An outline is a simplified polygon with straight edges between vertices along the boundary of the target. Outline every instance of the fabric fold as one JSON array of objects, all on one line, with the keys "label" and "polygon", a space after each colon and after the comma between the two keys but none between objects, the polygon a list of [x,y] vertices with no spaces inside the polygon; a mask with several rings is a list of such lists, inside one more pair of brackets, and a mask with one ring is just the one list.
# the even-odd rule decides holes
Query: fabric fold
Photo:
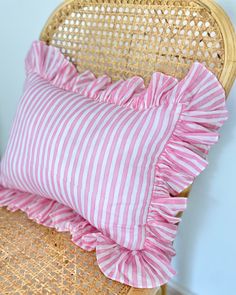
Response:
[{"label": "fabric fold", "polygon": [[92,226],[83,218],[77,213],[68,207],[61,204],[56,201],[44,198],[40,196],[31,194],[32,193],[22,192],[17,190],[9,189],[0,186],[0,207],[7,207],[7,209],[13,212],[20,210],[26,213],[29,219],[36,221],[37,223],[51,228],[55,228],[59,232],[70,232],[72,241],[79,246],[85,250],[90,251],[95,250],[96,248],[98,237],[101,233],[97,229]]},{"label": "fabric fold", "polygon": [[97,78],[93,73],[88,70],[82,73],[79,73],[73,64],[67,59],[64,56],[59,49],[52,46],[47,46],[43,41],[35,41],[32,46],[26,58],[25,66],[27,75],[33,72],[38,74],[43,78],[49,81],[53,85],[62,89],[70,91],[90,98],[102,102],[106,102],[118,105],[137,110],[147,109],[152,107],[156,107],[166,100],[165,99],[168,92],[177,84],[178,80],[170,76],[157,72],[153,74],[149,84],[146,88],[142,77],[135,76],[126,80],[121,80],[114,82],[106,75]]}]

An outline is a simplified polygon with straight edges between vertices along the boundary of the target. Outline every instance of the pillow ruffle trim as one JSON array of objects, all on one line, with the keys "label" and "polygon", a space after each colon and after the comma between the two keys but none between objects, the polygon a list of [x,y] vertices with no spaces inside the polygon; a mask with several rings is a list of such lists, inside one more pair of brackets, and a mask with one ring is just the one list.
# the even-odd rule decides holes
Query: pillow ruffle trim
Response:
[{"label": "pillow ruffle trim", "polygon": [[[97,261],[100,268],[107,277],[125,284],[140,288],[153,288],[161,285],[167,282],[175,273],[170,264],[170,259],[175,253],[170,243],[158,238],[155,231],[157,227],[161,228],[161,224],[154,218],[154,224],[152,218],[148,221],[150,232],[147,236],[144,250],[133,251],[120,246],[110,239],[106,237],[73,210],[53,200],[48,199],[28,193],[0,187],[0,207],[4,207],[13,212],[20,210],[26,213],[29,219],[33,220],[39,224],[55,229],[59,232],[70,232],[72,241],[81,248],[87,251],[91,251],[96,250]],[[175,215],[178,202],[179,210],[185,204],[184,199],[176,200],[169,198],[159,202],[159,206],[156,202],[155,216],[158,211],[163,216],[168,219],[168,224],[172,224],[174,220],[176,223],[178,219]],[[154,208],[154,202],[152,207]]]},{"label": "pillow ruffle trim", "polygon": [[1,186],[0,187],[0,207],[7,207],[7,209],[13,212],[20,210],[26,213],[29,219],[31,219],[35,221],[39,224],[55,229],[60,232],[70,232],[72,237],[72,241],[77,245],[84,249],[84,250],[91,251],[95,249],[97,242],[97,236],[101,234],[97,229],[92,226],[84,219],[77,213],[71,209],[53,200],[47,199],[43,197],[29,193],[11,189],[7,189]]},{"label": "pillow ruffle trim", "polygon": [[168,92],[179,80],[176,79],[158,72],[153,74],[150,82],[147,88],[145,86],[144,81],[141,77],[135,76],[126,80],[121,80],[114,82],[106,75],[96,78],[94,74],[88,70],[82,73],[79,73],[73,64],[61,53],[59,49],[52,46],[47,46],[43,41],[35,41],[32,46],[26,58],[26,74],[36,73],[56,87],[73,92],[100,102],[106,102],[137,110],[147,109],[148,108],[157,106],[163,102]]},{"label": "pillow ruffle trim", "polygon": [[[56,86],[71,91],[84,95],[96,100],[113,103],[139,110],[157,106],[161,103],[182,103],[182,111],[178,122],[155,166],[155,180],[146,223],[146,238],[143,250],[135,251],[123,248],[97,230],[71,209],[54,201],[34,195],[0,187],[0,208],[5,206],[12,211],[19,209],[25,212],[30,218],[43,225],[54,228],[60,231],[69,231],[72,236],[72,241],[83,249],[90,251],[96,249],[97,262],[103,273],[108,277],[119,282],[139,288],[154,288],[166,283],[174,276],[175,272],[171,265],[171,259],[175,254],[173,247],[173,242],[176,236],[178,223],[180,222],[179,213],[185,210],[187,200],[177,195],[189,186],[200,172],[207,166],[206,156],[211,146],[218,141],[218,130],[227,118],[227,112],[225,108],[225,96],[224,91],[215,76],[199,63],[194,63],[186,77],[180,81],[160,73],[154,73],[149,86],[145,88],[142,79],[138,77],[112,83],[107,76],[97,78],[89,71],[79,75],[74,66],[65,59],[58,49],[48,46],[41,42],[35,42],[26,60],[27,73],[36,72]],[[131,84],[136,86],[131,91]]]},{"label": "pillow ruffle trim", "polygon": [[[182,111],[174,131],[168,141],[159,158],[155,168],[155,180],[147,220],[145,245],[143,249],[138,251],[130,251],[121,247],[108,239],[101,236],[102,240],[97,247],[97,253],[98,263],[101,269],[109,278],[133,285],[134,287],[153,288],[165,284],[175,275],[175,271],[171,265],[171,260],[175,253],[173,246],[173,242],[176,236],[179,223],[182,219],[177,215],[186,209],[187,199],[182,197],[177,196],[192,184],[194,180],[206,167],[208,163],[206,157],[212,145],[217,142],[219,137],[218,130],[222,126],[228,115],[225,105],[225,94],[223,89],[215,76],[199,63],[194,63],[190,70],[184,79],[179,82],[167,93],[166,98],[167,102],[177,102],[182,104]],[[140,277],[136,281],[137,277],[136,271]],[[138,281],[138,285],[132,283]]]}]

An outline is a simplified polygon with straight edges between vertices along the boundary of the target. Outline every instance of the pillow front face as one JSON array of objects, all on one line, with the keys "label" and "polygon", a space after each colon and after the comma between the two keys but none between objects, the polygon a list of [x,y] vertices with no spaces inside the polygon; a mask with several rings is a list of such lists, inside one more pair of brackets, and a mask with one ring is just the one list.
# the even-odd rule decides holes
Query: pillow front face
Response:
[{"label": "pillow front face", "polygon": [[[145,239],[145,227],[147,216],[147,209],[151,199],[155,170],[155,164],[177,121],[181,110],[180,105],[163,105],[159,107],[141,111],[136,111],[108,103],[102,103],[78,94],[69,93],[52,85],[37,74],[33,73],[29,76],[30,81],[20,104],[15,126],[9,143],[9,147],[3,162],[2,183],[6,187],[30,192],[44,197],[53,199],[73,209],[97,228],[108,235],[120,245],[134,250],[142,249]],[[5,167],[6,163],[10,163],[11,167]]]},{"label": "pillow front face", "polygon": [[0,183],[0,206],[7,206],[12,210],[20,209],[26,212],[29,217],[46,226],[54,227],[60,231],[71,231],[73,242],[87,250],[96,249],[99,267],[110,278],[139,288],[156,287],[166,282],[175,274],[169,262],[174,254],[172,245],[180,219],[175,216],[186,208],[186,199],[175,196],[194,181],[193,180],[207,165],[205,158],[210,146],[217,141],[218,136],[216,131],[228,116],[224,104],[224,92],[215,77],[202,65],[195,63],[183,81],[155,72],[148,87],[144,86],[142,78],[137,77],[112,83],[107,76],[97,78],[89,71],[79,75],[74,67],[57,49],[40,42],[34,42],[26,60],[27,77],[24,92],[19,105],[6,152],[1,164]]}]

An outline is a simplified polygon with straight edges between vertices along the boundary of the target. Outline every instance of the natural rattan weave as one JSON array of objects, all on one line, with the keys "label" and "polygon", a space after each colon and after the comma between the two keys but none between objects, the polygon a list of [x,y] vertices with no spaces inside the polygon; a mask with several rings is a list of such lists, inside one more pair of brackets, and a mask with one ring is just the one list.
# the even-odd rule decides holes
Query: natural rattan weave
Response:
[{"label": "natural rattan weave", "polygon": [[63,295],[72,294],[76,295],[89,294],[105,294],[109,295],[122,294],[128,294],[130,287],[112,281],[106,278],[97,267],[95,253],[91,253],[84,251],[70,241],[69,235],[62,233],[58,233],[54,230],[47,228],[29,220],[25,214],[20,212],[11,213],[5,209],[0,209],[0,294],[17,294],[21,295],[26,294],[38,295],[43,294],[59,294]]},{"label": "natural rattan weave", "polygon": [[[136,75],[144,77],[147,84],[153,71],[160,71],[181,78],[185,75],[192,63],[197,60],[206,65],[211,71],[215,73],[228,93],[235,78],[235,35],[234,30],[228,18],[220,7],[210,0],[82,0],[67,0],[51,16],[42,32],[41,37],[46,43],[59,47],[64,54],[77,66],[80,72],[89,69],[97,75],[107,74],[115,80]],[[41,226],[27,219],[23,212],[10,213],[4,209],[0,209],[0,294],[101,294],[130,294],[154,295],[158,290],[138,290],[107,279],[100,271],[96,263],[95,254],[83,251],[71,242],[69,236]],[[188,189],[181,195],[188,196]]]},{"label": "natural rattan weave", "polygon": [[75,0],[68,0],[54,12],[45,27],[41,35],[41,39],[48,43],[58,47],[77,66],[79,71],[89,69],[99,76],[106,73],[115,80],[136,75],[143,76],[147,83],[154,71],[160,71],[181,78],[185,75],[193,61],[200,61],[216,74],[227,91],[231,86],[235,76],[235,34],[229,19],[219,7],[211,1],[175,0],[85,0],[81,1]]}]

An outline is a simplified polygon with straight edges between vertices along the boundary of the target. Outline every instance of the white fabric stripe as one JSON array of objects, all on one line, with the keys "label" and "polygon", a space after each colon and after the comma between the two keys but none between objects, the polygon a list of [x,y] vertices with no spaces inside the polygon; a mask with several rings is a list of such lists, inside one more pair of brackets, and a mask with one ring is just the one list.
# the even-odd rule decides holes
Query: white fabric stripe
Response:
[{"label": "white fabric stripe", "polygon": [[[58,122],[60,122],[60,120],[63,116],[75,102],[73,99],[67,99],[72,96],[67,93],[63,93],[60,91],[59,95],[55,97],[55,105],[59,106],[57,110],[52,109],[48,112],[40,129],[40,131],[37,136],[37,140],[36,140],[34,149],[37,151],[36,155],[39,159],[38,162],[39,166],[43,171],[43,175],[46,175],[46,165],[47,161],[42,162],[43,155],[48,155],[48,145],[52,135],[56,127],[56,125],[53,126],[53,122],[55,118],[59,115]],[[37,187],[40,189],[41,186],[42,194],[45,196],[49,195],[51,192],[46,186],[45,178],[42,179],[40,174],[41,170],[37,170],[33,175],[35,183],[37,181],[43,185]],[[82,104],[79,101],[74,109],[79,107],[78,106]],[[47,121],[50,117],[50,122],[46,125]],[[34,166],[36,163],[36,158],[34,158]]]},{"label": "white fabric stripe", "polygon": [[[98,187],[98,193],[97,191],[98,200],[96,201],[95,214],[94,212],[95,221],[95,225],[98,227],[103,226],[105,223],[105,215],[99,216],[99,212],[98,211],[100,204],[100,200],[103,182],[104,182],[104,178],[106,167],[109,164],[108,161],[109,152],[113,143],[113,141],[116,135],[117,129],[112,131],[112,135],[111,135],[105,151],[104,152],[104,157],[101,169],[101,172]],[[117,159],[119,150],[123,140],[123,138],[126,132],[134,122],[136,122],[135,126],[142,120],[145,115],[144,113],[140,114],[137,115],[139,115],[138,122],[137,120],[137,116],[133,116],[132,118],[127,121],[126,125],[119,134],[119,138],[116,144],[116,149],[114,154],[113,155],[114,162]],[[104,202],[103,200],[103,204],[104,208],[107,208],[107,205],[109,200],[109,196],[106,196]],[[110,175],[114,175],[114,165],[112,166],[110,170]],[[110,185],[111,187],[111,182]]]},{"label": "white fabric stripe", "polygon": [[[43,140],[44,144],[46,141],[46,145],[44,150],[45,152],[46,157],[43,164],[43,171],[42,176],[43,174],[43,179],[41,179],[42,183],[43,183],[47,193],[50,194],[55,195],[58,199],[58,200],[62,202],[60,195],[58,191],[54,191],[52,183],[53,181],[49,175],[51,171],[49,168],[46,172],[47,165],[45,165],[53,161],[49,158],[54,156],[53,155],[56,147],[56,142],[61,131],[66,121],[71,116],[71,120],[75,119],[78,114],[74,114],[72,117],[72,115],[74,111],[79,110],[82,112],[85,108],[88,108],[88,105],[83,102],[84,100],[78,100],[77,104],[74,107],[73,105],[77,98],[75,96],[75,98],[68,100],[68,105],[73,106],[73,107],[69,113],[67,113],[65,107],[62,111],[59,117],[59,119],[62,119],[61,122],[58,120],[58,123],[52,126],[51,130],[49,129],[45,132]],[[42,162],[43,151],[42,150],[42,154],[40,150],[40,162]],[[46,183],[48,179],[49,186],[47,188]],[[67,126],[67,131],[72,123]],[[56,130],[55,136],[52,138],[53,135]],[[57,158],[56,160],[57,162],[61,159]],[[50,148],[49,144],[52,143]],[[48,135],[48,131],[50,131],[50,133]],[[84,103],[84,106],[82,107],[83,103]]]},{"label": "white fabric stripe", "polygon": [[[199,101],[203,102],[204,100],[204,99],[208,98],[209,99],[213,93],[217,92],[219,90],[218,85],[216,82],[212,82],[212,81],[211,79],[208,83],[204,83],[206,84],[201,88],[201,92],[203,92],[204,89],[212,85],[212,84],[216,84],[216,86],[210,90],[209,90],[204,94],[200,94],[199,92],[199,97],[197,97],[197,98],[193,100],[193,102],[189,104],[189,109],[193,107],[195,105],[199,103]],[[213,99],[212,101],[214,101]]]},{"label": "white fabric stripe", "polygon": [[100,97],[100,101],[104,101],[106,99],[107,102],[109,100],[107,99],[110,95],[113,90],[121,83],[121,80],[120,80],[118,81],[117,81],[113,83],[110,86],[109,84],[109,88],[105,90],[103,90],[103,92]]},{"label": "white fabric stripe", "polygon": [[117,102],[119,102],[120,93],[124,90],[125,86],[124,88],[125,81],[122,86],[121,84],[120,86],[114,95],[114,98],[113,99],[115,104],[117,104]]},{"label": "white fabric stripe", "polygon": [[[188,101],[189,99],[197,94],[201,88],[202,87],[204,87],[204,83],[208,80],[209,76],[207,75],[202,79],[200,80],[198,84],[193,88],[195,89],[190,90],[192,91],[188,93],[187,91],[185,95],[185,96]],[[204,71],[202,68],[200,76],[201,75],[202,75]],[[189,87],[189,83],[188,86],[186,83],[186,87]],[[189,109],[189,104],[188,107]]]},{"label": "white fabric stripe", "polygon": [[104,86],[110,82],[110,78],[109,80],[108,77],[105,76],[94,88],[93,86],[93,90],[91,92],[90,96],[93,97],[94,97],[94,96],[97,90],[98,91],[100,89],[104,88]]},{"label": "white fabric stripe", "polygon": [[[21,113],[25,111],[25,107],[27,107],[27,101],[29,105],[30,104],[29,100],[34,89],[38,87],[38,83],[36,78],[36,82],[32,82],[32,87],[26,90],[25,95],[22,96],[20,100],[20,106],[16,113],[16,118],[14,122],[9,141],[7,146],[4,164],[5,162],[4,169],[5,173],[10,179],[10,176],[12,172],[8,164],[8,163],[12,163],[13,159],[15,155],[16,144],[18,137],[17,138],[16,133],[17,135],[21,126],[21,120],[22,122]],[[10,146],[11,148],[11,153],[10,150]],[[17,147],[19,148],[18,144]],[[2,162],[1,165],[3,164]]]},{"label": "white fabric stripe", "polygon": [[122,104],[122,102],[126,101],[130,96],[139,85],[143,83],[142,82],[140,79],[136,81],[132,86],[133,87],[130,87],[128,91],[127,90],[125,95],[123,95],[122,99],[119,100],[119,104]]},{"label": "white fabric stripe", "polygon": [[[108,134],[111,129],[115,132],[117,132],[114,130],[117,130],[130,114],[126,109],[123,109],[122,112],[117,113],[117,115],[114,115],[112,119],[106,127],[106,129],[104,133],[101,137],[97,137],[97,141],[94,141],[94,147],[92,152],[93,152],[95,147],[96,149],[96,154],[94,159],[90,158],[90,160],[89,165],[91,161],[93,162],[92,169],[91,167],[92,172],[90,182],[88,196],[87,195],[88,203],[88,211],[86,215],[87,216],[89,216],[89,213],[91,209],[92,203],[92,202],[96,202],[97,198],[95,199],[92,198],[93,189],[95,186],[95,178],[98,167],[99,160],[102,154],[103,157],[104,152],[102,149],[103,146]],[[119,119],[115,126],[114,127],[114,122],[118,119]],[[94,216],[90,216],[90,221],[93,217]],[[87,178],[86,177],[85,184],[87,180]]]},{"label": "white fabric stripe", "polygon": [[[47,98],[41,97],[41,93],[37,94],[37,99],[42,103],[35,113],[32,119],[28,128],[29,134],[28,142],[25,143],[26,153],[30,159],[27,159],[31,166],[31,162],[33,167],[36,167],[36,159],[31,157],[34,150],[38,152],[39,145],[42,149],[41,141],[39,144],[39,140],[41,138],[41,134],[48,118],[50,118],[52,114],[55,115],[54,110],[60,105],[60,101],[61,91],[57,89],[57,91],[53,92],[51,91],[47,96]],[[37,192],[43,193],[41,186],[37,185],[37,180],[40,178],[36,178],[36,169],[32,167],[32,173],[29,178],[27,176],[27,172],[26,165],[24,165],[24,176],[28,178],[28,182],[32,191],[36,193]],[[52,108],[46,114],[46,107],[51,101],[54,102]],[[37,130],[44,116],[45,116],[43,124],[40,128],[39,133],[37,133]],[[62,108],[64,106],[61,106],[61,110]],[[59,109],[58,113],[60,111],[60,107]],[[66,102],[63,103],[66,105]]]},{"label": "white fabric stripe", "polygon": [[17,138],[18,137],[14,135],[17,134],[20,126],[21,116],[21,111],[25,109],[23,108],[30,99],[29,98],[34,90],[35,87],[38,87],[38,82],[37,77],[34,76],[34,79],[32,80],[32,84],[30,88],[25,90],[25,94],[21,97],[20,102],[20,106],[17,111],[16,113],[16,117],[11,131],[9,141],[6,148],[5,159],[3,163],[1,163],[1,167],[4,164],[3,168],[5,172],[6,176],[10,177],[10,172],[8,168],[8,163],[12,163],[12,158],[15,154],[13,152],[9,152],[11,147],[12,150],[14,150],[16,145]]},{"label": "white fabric stripe", "polygon": [[[73,106],[74,102],[74,100],[70,100],[70,102],[68,102],[68,106],[62,110],[58,119],[58,124],[56,124],[52,125],[53,122],[51,121],[50,125],[44,134],[44,135],[41,142],[41,147],[45,145],[44,149],[40,149],[39,156],[39,164],[42,168],[43,172],[43,179],[41,179],[40,175],[40,171],[38,171],[38,177],[40,177],[40,181],[44,186],[45,193],[49,194],[53,194],[54,193],[57,197],[59,201],[63,203],[60,197],[60,195],[58,191],[55,192],[52,187],[52,181],[50,177],[48,177],[49,182],[49,186],[46,186],[46,178],[48,175],[49,171],[46,171],[48,161],[49,161],[50,152],[54,153],[56,141],[61,131],[62,127],[65,123],[65,122],[71,115],[75,110],[79,110],[83,111],[88,106],[80,107],[83,103],[83,101],[78,101],[78,103],[71,109],[70,113],[67,113],[67,108],[69,108]],[[43,163],[43,155],[47,156],[46,157]],[[49,144],[52,143],[51,148],[50,148]],[[55,132],[55,136],[54,138],[52,137]],[[55,160],[59,161],[59,157]],[[73,116],[76,117],[76,115]]]},{"label": "white fabric stripe", "polygon": [[[156,157],[154,161],[156,163],[158,158],[162,152],[165,146],[168,141],[170,136],[174,130],[176,125],[173,123],[172,128],[170,128],[169,133],[167,136],[166,140],[159,141],[159,150],[160,152],[156,154]],[[176,107],[176,112],[174,118],[173,117],[173,122],[175,122],[178,120],[181,110],[181,106],[179,104],[177,108]],[[143,224],[145,224],[147,213],[148,215],[149,206],[146,206],[145,209],[145,213],[144,213],[142,221],[143,221]],[[170,105],[169,105],[167,109],[167,117],[169,116],[171,112]],[[154,180],[155,170],[155,166],[153,164],[152,176],[153,174],[153,182]],[[151,196],[152,196],[150,192],[149,193],[149,197],[147,201],[148,204],[150,204],[151,200]],[[150,191],[153,187],[151,184],[151,188]],[[140,212],[136,212],[139,213],[140,215]],[[150,163],[149,164],[150,166]]]},{"label": "white fabric stripe", "polygon": [[[147,252],[146,255],[148,257],[156,264],[160,266],[160,270],[161,269],[166,273],[169,278],[170,276],[171,278],[172,274],[167,266],[167,264],[163,263],[160,258],[159,260],[158,257],[156,257],[149,252]],[[155,269],[156,270],[157,270],[156,266]]]},{"label": "white fabric stripe", "polygon": [[[28,133],[24,132],[22,137],[20,138],[18,137],[22,134],[15,134],[18,138],[17,143],[16,150],[14,150],[14,156],[12,162],[12,173],[11,177],[13,177],[15,181],[19,188],[23,189],[21,190],[31,191],[30,188],[29,184],[23,181],[22,176],[19,170],[21,166],[21,165],[25,165],[22,162],[22,157],[23,155],[22,150],[24,150],[26,137]],[[35,100],[34,103],[31,103],[28,108],[28,112],[22,113],[22,117],[23,119],[21,123],[21,128],[19,131],[23,129],[28,129],[31,123],[32,118],[34,114],[33,109],[35,109],[39,111],[41,103],[42,103],[41,100]],[[38,88],[37,92],[32,95],[33,97],[37,97],[40,92],[42,92],[42,99],[44,99],[49,95],[51,91],[50,86],[46,87],[42,85],[40,85],[39,90]]]},{"label": "white fabric stripe", "polygon": [[153,100],[155,96],[154,95],[155,92],[156,95],[161,95],[158,93],[159,94],[156,93],[156,89],[162,89],[163,84],[164,80],[163,82],[164,79],[163,74],[162,76],[160,73],[159,78],[157,86],[156,84],[153,85],[153,89],[154,93],[153,94],[152,98]]},{"label": "white fabric stripe", "polygon": [[[53,139],[50,151],[50,153],[45,153],[50,155],[47,160],[49,164],[48,171],[44,171],[43,175],[47,174],[49,181],[49,191],[53,191],[53,187],[52,182],[57,183],[57,177],[63,181],[64,170],[66,161],[68,161],[68,152],[75,137],[78,125],[80,127],[81,122],[86,116],[90,111],[94,111],[94,115],[99,112],[99,108],[95,104],[91,109],[92,101],[89,101],[84,107],[79,109],[82,114],[78,120],[78,113],[74,114],[69,123],[65,128],[59,142],[59,146],[56,147],[57,140],[63,126],[62,124],[57,130],[57,132]],[[64,154],[62,153],[62,149],[69,130],[75,121],[76,121],[75,127],[70,135],[70,142],[67,146]],[[58,148],[57,153],[62,155],[62,158],[56,157],[56,161],[54,166],[54,170],[52,172],[52,162],[55,151],[55,148]],[[61,190],[64,195],[63,186],[59,186],[55,185],[57,197],[61,199],[59,190]],[[72,207],[72,203],[71,199],[67,199],[68,203],[66,205]],[[58,169],[59,161],[62,160],[62,167],[60,171]],[[54,176],[52,179],[50,176],[50,171]],[[68,114],[63,122],[65,121],[70,114]],[[73,162],[73,158],[71,158],[71,163]],[[81,105],[84,101],[82,98]],[[74,108],[77,109],[79,105]],[[45,178],[44,181],[45,184]],[[75,149],[76,151],[76,146]],[[87,124],[88,125],[88,121]]]},{"label": "white fabric stripe", "polygon": [[142,273],[142,268],[139,256],[138,255],[134,255],[134,259],[136,263],[137,269],[136,267],[136,272],[137,280],[140,285],[142,285],[143,280],[144,276],[143,271]]},{"label": "white fabric stripe", "polygon": [[[145,194],[147,187],[147,182],[148,172],[150,168],[153,157],[155,158],[154,162],[155,164],[160,154],[163,150],[165,145],[172,133],[175,126],[175,122],[179,117],[179,113],[180,109],[177,108],[176,112],[172,119],[172,126],[167,135],[167,126],[169,126],[171,117],[170,115],[173,110],[173,106],[169,105],[165,112],[164,120],[162,124],[162,127],[158,134],[156,134],[159,121],[158,119],[159,113],[156,114],[156,126],[155,123],[150,131],[149,141],[148,139],[147,142],[146,147],[142,147],[142,154],[140,158],[140,166],[142,162],[143,164],[145,154],[147,153],[148,144],[153,140],[154,136],[159,138],[159,141],[156,141],[155,146],[154,144],[149,152],[149,156],[146,163],[144,175],[143,174],[141,180],[141,175],[136,173],[134,188],[133,195],[137,194],[138,183],[142,180],[142,190],[140,194],[141,196],[145,196]],[[154,176],[155,172],[152,168],[151,174],[152,176],[148,175],[153,180],[149,186],[148,198],[150,202],[150,200],[154,183]],[[141,214],[142,206],[138,206],[135,211],[135,224],[140,224],[139,218]],[[127,226],[131,226],[133,214],[128,214]],[[134,203],[131,203],[129,212],[133,212],[134,208]],[[147,217],[147,210],[142,219],[143,225]],[[131,241],[130,230],[127,233],[127,240]],[[135,247],[135,238],[133,238],[133,247]],[[144,199],[140,199],[140,204],[144,202]],[[124,216],[125,212],[123,211],[120,216]],[[160,108],[160,112],[166,108]],[[160,145],[157,153],[156,148]],[[143,176],[146,175],[146,177]]]},{"label": "white fabric stripe", "polygon": [[[144,125],[142,125],[141,130],[137,139],[136,140],[132,154],[130,163],[128,169],[128,173],[126,179],[125,184],[122,185],[122,189],[124,187],[123,195],[126,200],[128,198],[128,194],[129,188],[131,181],[131,173],[132,175],[134,165],[133,164],[136,158],[139,147],[145,133],[149,127],[151,121],[152,121],[154,113],[153,111],[149,111],[150,114],[147,119]],[[116,204],[120,196],[120,192],[118,190],[114,196],[113,201],[113,205],[111,211],[111,216],[109,224],[110,230],[112,233],[114,229],[114,220],[116,208]],[[127,203],[125,206],[120,207],[119,221],[122,222],[115,225],[118,226],[122,226],[123,222],[124,214],[128,214],[128,216],[132,216],[132,203],[127,213]],[[127,159],[123,154],[120,167],[118,174],[118,178],[117,183],[121,182],[123,176],[122,172],[126,171],[125,167],[125,163]],[[147,146],[152,138],[156,126],[153,125],[150,131],[149,135],[143,148],[146,154]],[[118,228],[118,237],[117,242],[120,243],[122,236],[123,232],[123,228]],[[140,169],[136,169],[136,176],[134,186],[135,190],[138,187],[137,174],[140,174]],[[134,228],[134,232],[133,237],[138,239],[138,233],[140,230],[140,228]],[[142,180],[144,188],[147,179],[147,174],[144,174]],[[142,191],[139,197],[142,203],[145,197],[144,192],[146,191]],[[135,138],[132,138],[132,140],[125,149],[127,150],[132,143]],[[140,157],[138,167],[141,165],[143,158]],[[131,222],[127,222],[126,226],[130,228]],[[127,231],[127,235],[128,237],[131,231]]]},{"label": "white fabric stripe", "polygon": [[214,96],[214,99],[210,99],[205,101],[205,103],[201,105],[203,109],[204,106],[204,109],[209,109],[214,105],[216,105],[215,108],[219,108],[219,104],[220,106],[223,102],[224,103],[225,94],[224,94],[222,90],[222,94],[218,95],[219,96]]},{"label": "white fabric stripe", "polygon": [[[200,63],[195,62],[192,66],[191,70],[188,73],[185,78],[181,81],[179,82],[183,82],[180,88],[184,90],[180,92],[182,93],[186,91],[186,88],[188,88],[192,81],[195,80],[195,77],[201,77],[205,70],[202,66],[200,69],[199,64]],[[200,81],[199,85],[201,83]]]},{"label": "white fabric stripe", "polygon": [[[63,67],[62,66],[64,62],[64,60],[59,58],[57,54],[56,53],[54,57],[51,61],[51,63],[49,60],[49,65],[50,65],[48,69],[47,67],[47,72],[50,73],[50,77],[54,77],[54,80],[56,76],[60,77],[58,76],[60,75],[56,75],[59,67]],[[59,54],[61,54],[60,51]]]},{"label": "white fabric stripe", "polygon": [[[113,204],[118,201],[117,200],[118,196],[116,195],[111,199],[110,193],[112,185],[114,185],[112,182],[112,176],[114,175],[114,171],[117,161],[118,155],[119,157],[120,147],[121,145],[124,141],[124,136],[127,130],[131,126],[130,122],[127,122],[126,128],[123,129],[119,136],[119,138],[116,144],[116,147],[112,158],[113,158],[110,169],[109,174],[108,181],[107,181],[105,197],[103,204],[103,208],[107,208],[108,202],[112,202]],[[132,130],[129,135],[129,140],[132,141],[135,133],[144,117],[148,118],[149,117],[151,116],[151,113],[146,113],[144,112],[140,114],[139,113],[135,116],[134,117],[135,124],[132,129]],[[107,212],[104,210],[101,217],[100,216],[101,222],[101,227],[103,228],[105,227],[106,215]],[[101,185],[102,187],[101,179],[103,179],[103,177],[101,177],[99,183],[99,188],[98,195],[100,195],[101,191]],[[111,141],[109,141],[108,148],[109,151],[110,149]],[[112,209],[111,212],[112,216],[114,213],[114,209]],[[102,174],[101,172],[101,176],[104,176],[105,171],[104,170]],[[130,144],[126,142],[126,148]],[[104,158],[104,163],[106,162]],[[119,183],[119,180],[116,181]],[[119,177],[120,179],[120,174]]]},{"label": "white fabric stripe", "polygon": [[[108,163],[108,157],[110,148],[114,141],[115,136],[116,136],[120,126],[122,126],[123,122],[125,122],[127,117],[130,115],[130,111],[127,110],[127,116],[124,117],[122,121],[117,124],[117,125],[113,130],[108,143],[105,150],[103,151],[104,155],[103,161],[101,169],[101,173],[100,180],[98,187],[97,197],[95,202],[96,202],[95,210],[94,215],[94,223],[96,227],[97,227],[101,226],[98,224],[99,217],[100,218],[98,210],[99,210],[100,201],[102,186],[104,179],[105,168]],[[123,128],[121,134],[120,132],[120,137],[123,136],[126,131],[129,127],[136,119],[136,117],[131,117],[126,123],[126,128]],[[120,139],[120,145],[122,141]]]},{"label": "white fabric stripe", "polygon": [[[86,164],[87,163],[91,160],[91,155],[94,148],[96,148],[95,144],[98,137],[99,137],[100,133],[104,126],[108,123],[108,126],[105,127],[109,129],[109,125],[112,124],[113,120],[117,118],[118,114],[117,108],[114,108],[110,111],[109,109],[108,113],[103,121],[99,120],[97,125],[94,124],[93,128],[91,128],[90,133],[91,135],[93,131],[96,131],[96,135],[93,136],[93,141],[91,145],[89,146],[87,145],[87,141],[84,142],[83,147],[80,153],[81,155],[81,162],[85,156],[86,160]],[[88,169],[84,169],[82,180],[82,187],[80,188],[81,192],[85,191],[85,186],[88,173],[89,173]],[[89,212],[85,213],[85,199],[89,197],[85,195],[83,197],[82,208],[83,216],[89,217],[89,221],[91,219],[90,214]],[[91,137],[88,134],[87,138]],[[87,164],[85,168],[88,168]],[[80,163],[80,159],[79,162],[77,163]]]},{"label": "white fabric stripe", "polygon": [[[62,165],[60,172],[60,180],[64,175],[67,161],[70,161],[69,172],[67,176],[68,181],[71,176],[73,166],[75,163],[75,158],[78,152],[78,148],[85,133],[89,125],[94,119],[97,114],[99,114],[96,120],[96,124],[100,124],[99,119],[106,111],[111,109],[113,106],[105,106],[102,104],[98,104],[92,101],[92,107],[90,106],[87,111],[83,112],[83,115],[76,119],[76,123],[70,136],[70,139],[63,156]],[[80,128],[82,120],[87,116],[89,112],[91,112],[90,116],[86,120],[86,122],[82,128],[80,132],[78,137],[76,138],[78,128]],[[78,175],[80,171],[79,169],[76,169],[77,175],[75,175],[75,179],[74,190],[78,184]],[[78,207],[78,197],[74,202],[77,209],[79,213],[82,209]],[[68,197],[71,204],[72,207],[73,201],[71,197],[71,194],[67,194],[67,198]],[[91,134],[91,128],[90,133],[86,133],[86,140],[88,141]],[[73,152],[71,157],[69,153],[73,143]],[[62,138],[64,140],[60,139],[60,143],[65,140],[63,134]],[[81,163],[77,163],[75,166],[80,167]],[[65,193],[63,186],[59,188]],[[80,157],[81,159],[82,150],[80,152]],[[67,132],[65,130],[64,134],[67,135]],[[58,163],[55,167],[56,172]],[[79,195],[77,191],[75,195]],[[82,198],[81,194],[79,198]],[[93,129],[94,127],[96,125],[93,125]],[[60,144],[60,149],[62,146]]]}]

